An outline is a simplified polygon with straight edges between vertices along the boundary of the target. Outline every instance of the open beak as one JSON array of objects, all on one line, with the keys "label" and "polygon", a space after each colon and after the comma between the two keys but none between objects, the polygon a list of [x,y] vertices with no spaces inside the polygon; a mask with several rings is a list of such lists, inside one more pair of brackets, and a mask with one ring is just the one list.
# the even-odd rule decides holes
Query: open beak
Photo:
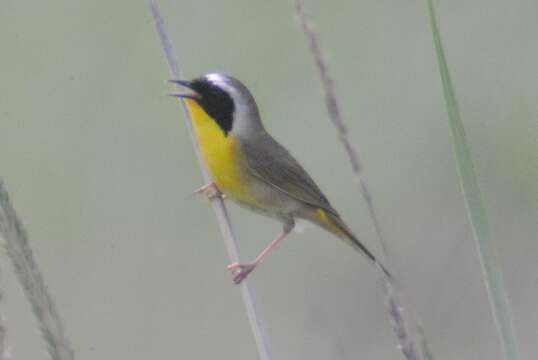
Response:
[{"label": "open beak", "polygon": [[188,93],[170,93],[169,96],[196,100],[201,98],[201,97],[198,93],[193,90],[190,81],[182,80],[169,80],[169,82],[174,84],[179,85],[188,89],[192,92]]}]

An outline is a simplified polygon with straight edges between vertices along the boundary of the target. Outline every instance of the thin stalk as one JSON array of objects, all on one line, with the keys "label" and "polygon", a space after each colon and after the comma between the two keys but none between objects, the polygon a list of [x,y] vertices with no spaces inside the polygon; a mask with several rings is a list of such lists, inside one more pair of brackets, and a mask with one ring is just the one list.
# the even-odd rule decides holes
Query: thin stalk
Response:
[{"label": "thin stalk", "polygon": [[378,217],[366,181],[362,175],[362,168],[356,148],[349,138],[347,126],[343,120],[334,87],[334,82],[329,72],[328,66],[318,42],[318,38],[313,28],[311,21],[307,16],[304,7],[303,0],[295,0],[295,10],[299,23],[300,27],[307,39],[311,54],[315,63],[322,86],[325,97],[326,105],[329,117],[336,129],[340,141],[345,149],[349,162],[358,182],[360,192],[366,204],[377,237],[380,243],[385,256],[389,258],[389,249],[384,238]]},{"label": "thin stalk", "polygon": [[401,304],[402,303],[392,283],[387,279],[384,283],[386,294],[386,303],[389,313],[393,330],[398,340],[398,348],[407,360],[417,360],[421,359],[426,360],[426,358],[421,356],[420,348],[418,347],[416,338],[418,338],[417,334],[412,335],[409,330],[403,307]]},{"label": "thin stalk", "polygon": [[39,324],[44,341],[47,345],[50,356],[54,360],[74,360],[74,353],[64,331],[63,325],[60,319],[53,301],[47,289],[41,272],[36,262],[28,240],[27,234],[23,226],[10,202],[8,195],[0,179],[0,234],[5,240],[8,255],[13,265],[18,279],[23,288],[27,298],[31,305],[34,314]]},{"label": "thin stalk", "polygon": [[503,353],[506,360],[514,360],[519,359],[516,344],[516,340],[507,293],[504,289],[499,262],[492,239],[483,201],[466,137],[465,130],[461,118],[458,104],[443,48],[439,29],[437,23],[433,1],[427,0],[428,13],[439,69],[452,137],[463,196],[466,205],[468,217],[471,225],[480,259],[483,277]]},{"label": "thin stalk", "polygon": [[[260,360],[271,360],[269,351],[267,334],[264,331],[255,303],[253,295],[246,281],[242,281],[239,286],[249,321],[257,347]],[[159,36],[164,53],[167,60],[170,73],[173,79],[183,79],[182,74],[176,58],[173,51],[171,42],[165,27],[164,20],[161,14],[157,0],[148,0],[155,24],[156,30]],[[239,257],[238,246],[224,202],[219,197],[215,197],[211,201],[226,248],[231,262],[239,262]],[[211,180],[201,156],[198,144],[194,135],[192,124],[188,111],[183,101],[180,101],[183,109],[185,121],[187,127],[197,156],[204,181],[208,184]]]},{"label": "thin stalk", "polygon": [[418,340],[421,347],[422,353],[424,360],[432,360],[434,359],[433,354],[426,340],[425,334],[422,326],[419,322],[417,325]]},{"label": "thin stalk", "polygon": [[[329,68],[318,41],[318,37],[304,9],[303,0],[294,0],[296,14],[301,29],[307,39],[310,51],[319,75],[329,117],[336,129],[339,139],[345,150],[359,186],[360,193],[365,201],[377,237],[386,259],[386,266],[390,262],[389,249],[383,235],[380,223],[366,182],[362,174],[358,153],[355,147],[350,141],[347,127],[342,117],[332,78],[329,73]],[[390,316],[393,329],[399,343],[398,347],[407,360],[432,359],[431,352],[428,358],[420,351],[427,346],[418,347],[418,330],[411,334],[409,323],[412,321],[407,318],[404,309],[401,291],[396,291],[394,281],[386,276],[382,276],[386,296],[387,308]],[[426,344],[425,336],[420,336],[420,342]],[[416,320],[413,329],[417,330],[418,326]],[[379,265],[380,275],[385,275]]]},{"label": "thin stalk", "polygon": [[[0,313],[0,360],[8,360],[11,358],[10,354],[10,350],[6,342],[6,338],[7,328],[5,324],[4,317],[2,313]],[[0,303],[2,299],[3,301],[3,293],[0,289]]]}]

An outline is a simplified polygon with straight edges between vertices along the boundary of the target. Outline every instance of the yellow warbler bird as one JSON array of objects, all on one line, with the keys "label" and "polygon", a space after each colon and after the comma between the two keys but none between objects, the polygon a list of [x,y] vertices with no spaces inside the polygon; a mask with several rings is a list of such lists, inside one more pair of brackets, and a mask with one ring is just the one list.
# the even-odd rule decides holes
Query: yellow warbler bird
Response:
[{"label": "yellow warbler bird", "polygon": [[[175,80],[170,81],[189,89],[189,93],[171,94],[184,100],[190,114],[201,153],[213,181],[197,190],[211,197],[223,195],[242,206],[280,221],[284,224],[281,232],[251,263],[234,263],[227,267],[232,271],[234,283],[238,284],[247,277],[270,251],[293,230],[295,219],[304,219],[312,222],[344,240],[374,263],[379,264],[374,256],[349,229],[310,176],[288,151],[267,132],[262,124],[256,103],[248,89],[237,79],[218,73],[211,73],[191,81]],[[384,272],[390,276],[388,272],[381,266]]]}]

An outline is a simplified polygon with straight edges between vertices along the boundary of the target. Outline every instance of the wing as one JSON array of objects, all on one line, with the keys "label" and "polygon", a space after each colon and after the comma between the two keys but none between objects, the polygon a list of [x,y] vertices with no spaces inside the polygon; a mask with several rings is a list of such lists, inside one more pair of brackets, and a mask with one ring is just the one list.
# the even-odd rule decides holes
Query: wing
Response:
[{"label": "wing", "polygon": [[330,204],[319,188],[308,174],[286,149],[270,136],[266,133],[252,141],[242,141],[242,148],[248,168],[253,176],[266,183],[285,194],[311,206],[321,208],[338,217],[337,213]]}]

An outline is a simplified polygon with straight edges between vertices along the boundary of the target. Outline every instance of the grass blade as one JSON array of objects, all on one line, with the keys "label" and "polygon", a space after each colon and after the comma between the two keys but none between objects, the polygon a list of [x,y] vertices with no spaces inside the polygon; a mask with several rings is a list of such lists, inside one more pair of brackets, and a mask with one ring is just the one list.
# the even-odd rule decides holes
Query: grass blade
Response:
[{"label": "grass blade", "polygon": [[429,18],[434,42],[448,115],[463,195],[480,258],[484,280],[505,359],[510,360],[518,359],[512,319],[507,295],[503,287],[500,267],[491,237],[485,209],[470,153],[455,94],[441,41],[439,29],[437,24],[433,0],[427,0]]}]

